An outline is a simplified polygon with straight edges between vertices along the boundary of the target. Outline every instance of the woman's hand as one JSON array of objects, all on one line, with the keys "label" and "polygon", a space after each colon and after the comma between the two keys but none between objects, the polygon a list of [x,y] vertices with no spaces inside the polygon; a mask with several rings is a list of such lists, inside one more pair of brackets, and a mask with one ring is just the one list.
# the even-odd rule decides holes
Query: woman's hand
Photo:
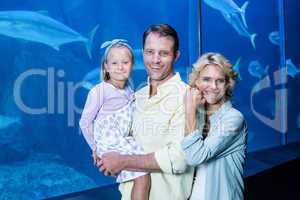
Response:
[{"label": "woman's hand", "polygon": [[205,99],[203,95],[202,91],[196,88],[189,87],[186,92],[185,99],[185,103],[186,111],[187,113],[191,113],[196,112],[196,111],[199,106],[203,106],[205,103]]},{"label": "woman's hand", "polygon": [[189,87],[186,92],[185,99],[184,97],[185,107],[185,121],[186,119],[185,126],[185,131],[186,135],[189,134],[195,130],[196,130],[197,126],[197,120],[196,113],[197,109],[199,106],[203,106],[205,104],[205,100],[201,91],[200,92],[197,88],[193,88]]}]

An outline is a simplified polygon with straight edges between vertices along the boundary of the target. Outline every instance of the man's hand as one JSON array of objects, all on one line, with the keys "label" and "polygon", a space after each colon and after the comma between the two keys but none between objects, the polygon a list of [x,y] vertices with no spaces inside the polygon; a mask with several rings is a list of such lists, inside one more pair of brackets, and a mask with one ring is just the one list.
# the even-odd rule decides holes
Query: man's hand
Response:
[{"label": "man's hand", "polygon": [[100,161],[97,166],[99,167],[100,171],[105,172],[103,173],[107,176],[116,176],[120,171],[124,169],[124,162],[122,158],[122,155],[117,152],[109,152],[103,154]]}]

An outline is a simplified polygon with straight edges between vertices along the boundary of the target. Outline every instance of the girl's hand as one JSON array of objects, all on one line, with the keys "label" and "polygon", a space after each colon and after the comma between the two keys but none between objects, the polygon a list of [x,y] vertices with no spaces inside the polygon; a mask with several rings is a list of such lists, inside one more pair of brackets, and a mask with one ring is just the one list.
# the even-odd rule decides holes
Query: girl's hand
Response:
[{"label": "girl's hand", "polygon": [[94,165],[97,165],[100,161],[101,160],[100,157],[97,156],[96,150],[93,150],[92,154],[93,162]]}]

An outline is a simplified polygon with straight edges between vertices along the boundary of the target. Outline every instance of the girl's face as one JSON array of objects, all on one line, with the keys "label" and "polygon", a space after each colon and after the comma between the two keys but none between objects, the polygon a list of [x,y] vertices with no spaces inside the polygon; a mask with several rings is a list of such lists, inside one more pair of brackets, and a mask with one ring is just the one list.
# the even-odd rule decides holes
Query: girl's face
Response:
[{"label": "girl's face", "polygon": [[196,87],[202,92],[206,101],[209,105],[214,105],[218,104],[222,105],[225,101],[225,94],[228,87],[226,83],[224,71],[218,66],[216,65],[207,65],[201,70],[197,79],[195,83]]},{"label": "girl's face", "polygon": [[132,70],[133,61],[132,58],[131,52],[125,47],[112,47],[109,52],[107,56],[107,60],[104,66],[106,70],[109,74],[112,81],[118,82],[122,82],[126,81],[129,77]]}]

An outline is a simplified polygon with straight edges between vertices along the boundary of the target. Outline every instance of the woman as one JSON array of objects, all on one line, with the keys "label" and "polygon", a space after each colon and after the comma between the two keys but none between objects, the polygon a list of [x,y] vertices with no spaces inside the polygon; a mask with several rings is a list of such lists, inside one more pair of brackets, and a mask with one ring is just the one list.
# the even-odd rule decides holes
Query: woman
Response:
[{"label": "woman", "polygon": [[236,200],[243,199],[244,184],[243,183],[243,174],[245,159],[247,128],[243,115],[237,110],[233,108],[230,99],[236,80],[237,74],[232,70],[232,66],[225,57],[217,53],[207,53],[200,57],[193,67],[193,71],[190,75],[190,84],[191,88],[188,89],[185,99],[186,105],[186,135],[181,144],[188,163],[193,166],[197,166],[195,179],[190,200]]}]

